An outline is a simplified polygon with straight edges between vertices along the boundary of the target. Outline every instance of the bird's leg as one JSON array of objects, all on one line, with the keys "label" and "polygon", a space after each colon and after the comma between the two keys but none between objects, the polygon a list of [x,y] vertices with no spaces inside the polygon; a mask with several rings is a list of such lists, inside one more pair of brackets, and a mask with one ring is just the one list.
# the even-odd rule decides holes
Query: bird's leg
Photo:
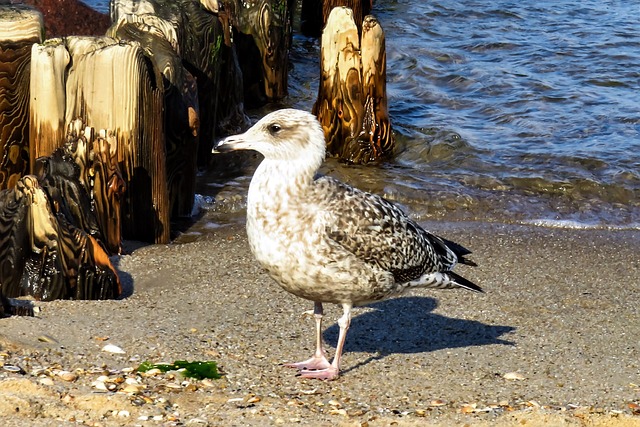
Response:
[{"label": "bird's leg", "polygon": [[332,363],[326,368],[317,370],[303,369],[299,372],[299,375],[305,378],[312,378],[326,380],[333,380],[339,376],[339,370],[340,362],[346,338],[346,335],[350,325],[352,304],[344,303],[343,306],[343,316],[337,321],[340,329],[336,351]]},{"label": "bird's leg", "polygon": [[323,307],[321,302],[315,302],[313,313],[315,319],[316,329],[315,333],[316,343],[316,349],[314,355],[310,358],[304,361],[300,362],[285,364],[284,366],[298,369],[299,370],[322,370],[327,368],[331,365],[326,358],[322,341],[322,329]]}]

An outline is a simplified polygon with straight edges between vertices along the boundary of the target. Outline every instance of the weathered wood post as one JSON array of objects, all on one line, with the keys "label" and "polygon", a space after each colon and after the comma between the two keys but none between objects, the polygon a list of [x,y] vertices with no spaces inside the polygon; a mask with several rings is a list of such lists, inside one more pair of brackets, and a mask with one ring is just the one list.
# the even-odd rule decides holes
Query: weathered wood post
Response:
[{"label": "weathered wood post", "polygon": [[[288,71],[288,56],[290,48],[291,34],[291,10],[293,6],[293,0],[258,0],[254,1],[234,0],[228,0],[223,3],[228,11],[231,25],[235,28],[238,33],[235,41],[242,52],[239,58],[244,80],[245,92],[245,100],[249,105],[256,106],[283,98],[287,93]],[[260,64],[260,69],[256,69],[256,59]],[[251,36],[249,41],[242,35]],[[253,53],[257,48],[257,56]],[[250,40],[254,45],[249,44]]]},{"label": "weathered wood post", "polygon": [[0,191],[0,292],[7,297],[31,296],[38,300],[69,299],[106,299],[115,298],[121,294],[122,290],[117,274],[101,244],[92,235],[81,228],[80,222],[88,219],[91,215],[89,209],[78,209],[88,203],[77,176],[77,165],[58,151],[38,166],[39,177],[26,175],[18,180],[14,188]]},{"label": "weathered wood post", "polygon": [[[166,175],[166,154],[163,113],[163,91],[139,44],[123,42],[107,37],[68,37],[63,39],[51,39],[46,41],[45,46],[34,48],[35,63],[47,62],[39,56],[53,57],[49,74],[55,77],[47,80],[64,88],[50,86],[46,89],[37,84],[32,88],[32,99],[54,98],[46,103],[64,106],[64,124],[79,118],[88,126],[98,129],[111,129],[117,142],[116,155],[120,170],[127,186],[127,192],[122,202],[123,233],[126,238],[160,243],[169,241],[170,234],[169,211],[169,200]],[[62,145],[64,139],[49,131],[59,126],[60,118],[42,115],[38,109],[32,115],[31,127],[43,142],[43,148],[33,148],[37,156],[48,155],[51,148]],[[63,50],[67,51],[71,61],[67,60]],[[61,80],[55,76],[65,76]],[[33,105],[39,107],[39,101]]]},{"label": "weathered wood post", "polygon": [[[184,85],[196,83],[199,124],[197,143],[197,164],[204,167],[209,161],[213,142],[219,133],[231,133],[239,131],[248,125],[248,119],[244,112],[242,78],[230,37],[228,15],[219,10],[215,1],[204,5],[195,0],[113,0],[110,13],[114,23],[108,34],[118,38],[140,42],[152,61],[167,61],[171,54],[162,43],[171,44],[177,65],[159,68],[167,82],[168,97],[176,88],[175,95],[182,97],[185,105],[192,105],[195,100],[187,98],[194,93]],[[169,115],[170,121],[175,121],[175,111]],[[179,207],[180,214],[186,214],[187,210]],[[173,134],[172,129],[167,129],[168,134]],[[177,64],[185,69],[181,72]],[[189,81],[188,74],[195,79]],[[170,100],[166,105],[174,105]]]},{"label": "weathered wood post", "polygon": [[333,8],[342,6],[350,8],[353,12],[354,17],[354,21],[360,32],[362,28],[361,26],[364,17],[370,13],[372,5],[372,0],[302,0],[301,11],[301,32],[311,37],[316,37],[320,36],[323,29]]},{"label": "weathered wood post", "polygon": [[33,44],[31,51],[31,68],[30,91],[29,119],[30,129],[30,159],[32,159],[31,172],[33,172],[34,161],[39,157],[49,155],[64,142],[66,129],[65,120],[66,96],[66,81],[65,76],[71,57],[65,45],[58,38],[43,44]]},{"label": "weathered wood post", "polygon": [[28,120],[30,67],[31,49],[32,43],[42,42],[43,26],[42,17],[40,13],[30,7],[22,5],[0,5],[0,189],[13,188],[18,180],[29,171],[29,125]]},{"label": "weathered wood post", "polygon": [[364,21],[362,38],[360,38],[350,9],[343,7],[336,7],[331,13],[322,34],[321,45],[321,78],[316,102],[313,110],[323,127],[327,141],[327,151],[329,155],[337,157],[346,162],[363,164],[385,158],[392,153],[394,144],[387,108],[386,93],[386,56],[383,31],[377,20],[371,16],[367,16]]}]

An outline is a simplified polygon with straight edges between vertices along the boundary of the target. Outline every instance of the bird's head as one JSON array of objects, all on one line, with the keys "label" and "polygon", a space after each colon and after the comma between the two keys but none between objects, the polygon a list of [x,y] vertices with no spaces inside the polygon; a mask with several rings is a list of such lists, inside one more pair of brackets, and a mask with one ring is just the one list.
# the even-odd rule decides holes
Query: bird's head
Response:
[{"label": "bird's head", "polygon": [[312,161],[320,165],[325,156],[325,141],[323,129],[314,115],[304,111],[293,109],[283,109],[272,112],[264,117],[244,133],[227,137],[216,144],[214,152],[225,152],[237,150],[254,150],[262,154],[266,160],[295,161],[304,160],[308,162]]}]

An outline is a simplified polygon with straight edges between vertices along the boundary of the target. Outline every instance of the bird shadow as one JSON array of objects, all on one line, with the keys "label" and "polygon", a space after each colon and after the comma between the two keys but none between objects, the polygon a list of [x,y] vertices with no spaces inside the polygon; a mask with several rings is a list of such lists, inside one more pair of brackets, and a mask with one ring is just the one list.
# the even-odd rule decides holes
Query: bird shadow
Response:
[{"label": "bird shadow", "polygon": [[[363,352],[376,354],[351,369],[364,365],[374,360],[379,360],[390,354],[431,352],[442,349],[498,344],[503,345],[514,345],[514,343],[500,338],[504,334],[514,331],[516,327],[485,324],[481,322],[447,317],[432,312],[438,305],[437,300],[426,297],[403,297],[366,305],[374,310],[353,317],[347,335],[344,352]],[[339,326],[335,324],[325,330],[323,335],[325,342],[335,344],[338,338]]]}]

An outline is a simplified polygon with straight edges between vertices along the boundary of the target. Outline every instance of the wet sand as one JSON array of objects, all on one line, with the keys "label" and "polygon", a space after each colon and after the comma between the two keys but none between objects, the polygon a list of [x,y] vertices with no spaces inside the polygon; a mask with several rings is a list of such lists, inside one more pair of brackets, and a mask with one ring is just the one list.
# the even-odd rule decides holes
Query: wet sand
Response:
[{"label": "wet sand", "polygon": [[[345,347],[342,376],[333,383],[301,379],[280,364],[309,357],[313,349],[313,320],[300,314],[313,305],[284,292],[257,266],[249,251],[243,226],[221,227],[192,243],[140,247],[116,260],[128,296],[118,301],[58,301],[39,304],[38,316],[0,319],[0,411],[1,426],[116,425],[343,425],[347,426],[408,425],[471,426],[562,425],[640,426],[640,360],[640,231],[573,230],[477,223],[429,223],[425,226],[472,249],[479,268],[460,266],[456,271],[484,287],[486,293],[416,290],[406,296],[356,309]],[[145,376],[130,370],[143,361],[216,360],[225,374],[222,379],[208,381],[186,380],[176,373]],[[339,307],[327,306],[325,341],[331,354],[337,339]],[[101,350],[108,343],[122,348],[124,355]],[[124,391],[130,382],[138,392]]]}]

